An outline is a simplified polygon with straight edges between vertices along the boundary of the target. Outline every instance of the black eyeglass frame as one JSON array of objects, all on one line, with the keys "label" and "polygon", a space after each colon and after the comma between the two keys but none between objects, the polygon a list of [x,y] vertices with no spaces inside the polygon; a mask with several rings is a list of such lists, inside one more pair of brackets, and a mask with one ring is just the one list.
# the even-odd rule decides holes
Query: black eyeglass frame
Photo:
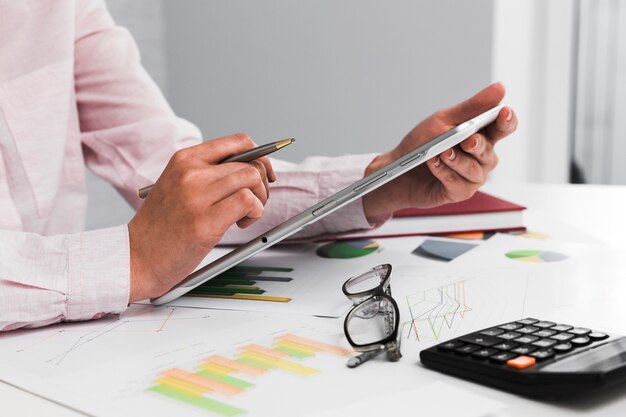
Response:
[{"label": "black eyeglass frame", "polygon": [[[396,302],[391,295],[390,282],[392,267],[390,264],[383,264],[369,270],[365,273],[354,276],[348,279],[342,286],[342,291],[346,297],[355,303],[354,307],[348,312],[344,321],[344,333],[349,343],[356,351],[361,352],[383,351],[384,350],[390,351],[388,345],[398,340],[399,322],[399,308]],[[394,319],[394,329],[389,335],[380,341],[364,344],[358,344],[351,338],[348,329],[348,324],[360,306],[371,301],[377,301],[383,298],[390,303],[395,310]],[[377,269],[385,269],[384,275],[382,276],[380,285],[370,290],[354,293],[348,291],[349,286],[357,283],[366,278],[371,271]],[[398,351],[397,356],[400,357],[399,350],[399,344],[393,348]]]}]

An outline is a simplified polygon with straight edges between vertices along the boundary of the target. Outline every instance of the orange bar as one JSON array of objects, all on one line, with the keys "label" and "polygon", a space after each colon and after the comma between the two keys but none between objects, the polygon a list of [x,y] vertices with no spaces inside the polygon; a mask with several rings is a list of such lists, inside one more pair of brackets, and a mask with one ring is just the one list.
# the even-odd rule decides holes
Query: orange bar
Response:
[{"label": "orange bar", "polygon": [[239,394],[242,390],[238,388],[210,379],[204,377],[178,368],[173,368],[162,373],[165,374],[164,375],[179,379],[208,389],[222,394],[229,395]]},{"label": "orange bar", "polygon": [[268,348],[255,344],[251,344],[241,348],[241,350],[254,352],[264,354],[268,356],[274,357],[278,359],[291,358],[291,356],[287,353]]},{"label": "orange bar", "polygon": [[326,352],[335,354],[341,356],[345,356],[351,354],[353,351],[349,349],[334,345],[324,343],[320,342],[310,339],[290,334],[279,336],[277,339],[290,341],[296,343],[316,348],[322,350]]},{"label": "orange bar", "polygon": [[267,373],[267,370],[259,368],[229,359],[219,356],[213,356],[205,359],[204,358],[205,362],[214,364],[234,369],[239,372],[247,375],[256,376],[262,374]]}]

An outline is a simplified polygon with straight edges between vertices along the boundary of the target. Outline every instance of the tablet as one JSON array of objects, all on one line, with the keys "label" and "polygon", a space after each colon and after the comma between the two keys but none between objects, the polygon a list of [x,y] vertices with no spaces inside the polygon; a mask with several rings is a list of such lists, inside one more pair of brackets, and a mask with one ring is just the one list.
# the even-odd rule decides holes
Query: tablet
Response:
[{"label": "tablet", "polygon": [[411,170],[433,157],[458,144],[495,120],[502,106],[497,106],[478,116],[461,124],[445,133],[433,139],[390,164],[376,171],[318,203],[270,230],[258,236],[247,243],[234,249],[214,248],[202,262],[199,268],[167,293],[160,297],[151,300],[152,304],[159,305],[164,304],[174,300],[210,279],[269,247],[273,246],[311,224],[403,174]]}]

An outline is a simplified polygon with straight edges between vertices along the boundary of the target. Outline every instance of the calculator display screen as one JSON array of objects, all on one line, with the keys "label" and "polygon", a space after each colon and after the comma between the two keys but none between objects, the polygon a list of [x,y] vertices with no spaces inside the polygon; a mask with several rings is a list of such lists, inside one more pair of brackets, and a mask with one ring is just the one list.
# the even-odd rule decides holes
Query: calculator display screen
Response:
[{"label": "calculator display screen", "polygon": [[607,372],[617,368],[626,366],[626,338],[622,338],[616,341],[582,353],[574,355],[553,363],[541,368],[539,372]]}]

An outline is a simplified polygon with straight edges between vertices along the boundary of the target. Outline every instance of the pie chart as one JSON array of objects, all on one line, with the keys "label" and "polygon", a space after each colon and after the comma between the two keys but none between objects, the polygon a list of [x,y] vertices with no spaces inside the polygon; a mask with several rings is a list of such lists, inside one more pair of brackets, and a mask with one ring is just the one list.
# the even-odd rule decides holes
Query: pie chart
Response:
[{"label": "pie chart", "polygon": [[514,251],[506,252],[505,256],[510,259],[518,261],[534,263],[554,262],[561,261],[567,259],[566,255],[556,252],[547,251],[539,250],[518,250]]},{"label": "pie chart", "polygon": [[324,245],[318,248],[316,252],[317,255],[323,258],[338,259],[348,259],[360,257],[368,255],[376,251],[380,246],[378,242],[367,240],[351,240],[349,241],[339,241]]}]

